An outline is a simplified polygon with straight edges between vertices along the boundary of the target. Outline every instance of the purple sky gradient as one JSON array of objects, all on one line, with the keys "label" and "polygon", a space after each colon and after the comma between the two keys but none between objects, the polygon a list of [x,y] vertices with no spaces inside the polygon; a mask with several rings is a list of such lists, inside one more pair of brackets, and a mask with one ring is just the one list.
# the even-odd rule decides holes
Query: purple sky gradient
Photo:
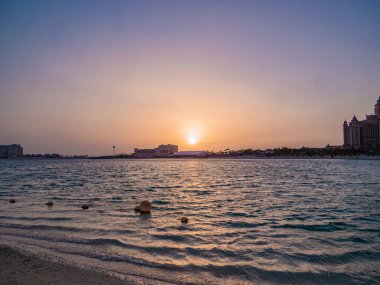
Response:
[{"label": "purple sky gradient", "polygon": [[188,148],[186,137],[195,132],[200,142],[191,148],[214,150],[229,148],[248,148],[319,146],[342,144],[342,122],[356,114],[360,119],[371,112],[380,92],[380,1],[0,1],[0,144],[21,143],[27,153],[102,154],[112,153],[112,145],[116,145],[118,152],[130,153],[134,147],[153,147],[162,143],[176,143],[183,150]]}]

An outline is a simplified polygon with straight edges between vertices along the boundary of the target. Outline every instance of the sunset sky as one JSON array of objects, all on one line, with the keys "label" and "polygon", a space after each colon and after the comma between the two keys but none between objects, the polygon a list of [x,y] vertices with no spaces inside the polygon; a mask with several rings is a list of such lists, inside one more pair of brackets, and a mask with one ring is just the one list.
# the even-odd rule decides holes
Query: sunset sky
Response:
[{"label": "sunset sky", "polygon": [[[114,144],[118,153],[131,153],[134,147],[152,147],[165,143],[179,144],[180,150],[219,150],[224,149],[318,146],[342,144],[342,122],[356,114],[360,119],[373,111],[373,106],[380,94],[380,1],[238,1],[185,1],[77,1],[0,1],[0,144],[18,143],[23,145],[24,153],[99,154],[110,154]],[[196,143],[190,147],[189,138]]]}]

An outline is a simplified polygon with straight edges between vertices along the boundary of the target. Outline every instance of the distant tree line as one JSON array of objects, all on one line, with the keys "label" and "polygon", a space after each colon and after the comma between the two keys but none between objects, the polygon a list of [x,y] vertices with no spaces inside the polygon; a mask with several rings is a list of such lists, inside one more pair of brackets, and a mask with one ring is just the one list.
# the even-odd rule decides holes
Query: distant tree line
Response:
[{"label": "distant tree line", "polygon": [[312,148],[308,147],[294,148],[285,147],[270,149],[263,150],[259,149],[242,149],[238,150],[226,149],[222,151],[214,152],[213,151],[209,152],[210,156],[218,157],[233,156],[245,156],[268,157],[276,157],[280,156],[287,157],[325,157],[348,156],[356,156],[360,155],[371,156],[380,156],[380,146],[352,148],[353,147],[337,147],[328,145],[323,148]]},{"label": "distant tree line", "polygon": [[23,157],[30,158],[88,158],[88,155],[73,155],[67,156],[69,155],[63,155],[56,153],[50,153],[52,154],[46,153],[48,154],[27,154],[23,155]]}]

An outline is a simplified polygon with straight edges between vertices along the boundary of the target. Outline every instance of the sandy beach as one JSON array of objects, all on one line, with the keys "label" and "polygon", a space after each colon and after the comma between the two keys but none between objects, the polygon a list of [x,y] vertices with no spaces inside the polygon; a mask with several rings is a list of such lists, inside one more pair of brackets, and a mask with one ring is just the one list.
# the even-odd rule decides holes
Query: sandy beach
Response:
[{"label": "sandy beach", "polygon": [[127,280],[123,281],[101,273],[52,262],[42,260],[34,256],[28,255],[6,246],[0,245],[0,276],[1,284],[6,285],[14,285],[19,284],[32,285],[37,284],[42,285],[46,284],[67,285],[79,284],[84,285],[88,284],[97,285],[108,284],[112,285],[133,284],[148,284],[145,282],[136,282]]}]

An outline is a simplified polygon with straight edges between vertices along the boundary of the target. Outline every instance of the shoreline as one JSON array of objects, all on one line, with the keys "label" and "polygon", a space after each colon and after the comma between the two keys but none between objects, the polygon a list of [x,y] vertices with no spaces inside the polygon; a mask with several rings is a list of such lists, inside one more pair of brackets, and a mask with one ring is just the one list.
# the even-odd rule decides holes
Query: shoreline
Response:
[{"label": "shoreline", "polygon": [[98,271],[94,269],[84,267],[66,260],[52,260],[43,258],[37,255],[7,244],[0,243],[0,276],[1,284],[8,285],[20,284],[33,285],[46,285],[50,284],[63,285],[125,285],[148,284],[172,284],[158,280],[151,279],[133,274],[124,273],[123,276],[119,278],[115,276]]},{"label": "shoreline", "polygon": [[83,268],[76,267],[72,265],[51,261],[44,260],[30,253],[24,252],[8,245],[0,244],[0,264],[2,265],[0,268],[0,279],[4,285],[22,284],[35,285],[39,284],[43,285],[51,284],[70,285],[74,284],[87,285],[104,285],[108,284],[113,285],[122,285],[137,284],[139,283],[127,280],[122,280],[112,276],[92,270]]},{"label": "shoreline", "polygon": [[213,278],[198,278],[193,276],[188,272],[180,270],[178,271],[162,271],[155,269],[147,268],[142,265],[134,264],[130,264],[122,270],[112,268],[108,265],[104,265],[87,257],[83,257],[75,260],[68,254],[63,254],[57,253],[46,248],[44,250],[38,245],[33,245],[20,241],[16,241],[0,242],[0,280],[2,285],[13,285],[17,284],[28,285],[105,285],[162,285],[185,284],[189,285],[202,284],[219,284],[217,280]]}]

